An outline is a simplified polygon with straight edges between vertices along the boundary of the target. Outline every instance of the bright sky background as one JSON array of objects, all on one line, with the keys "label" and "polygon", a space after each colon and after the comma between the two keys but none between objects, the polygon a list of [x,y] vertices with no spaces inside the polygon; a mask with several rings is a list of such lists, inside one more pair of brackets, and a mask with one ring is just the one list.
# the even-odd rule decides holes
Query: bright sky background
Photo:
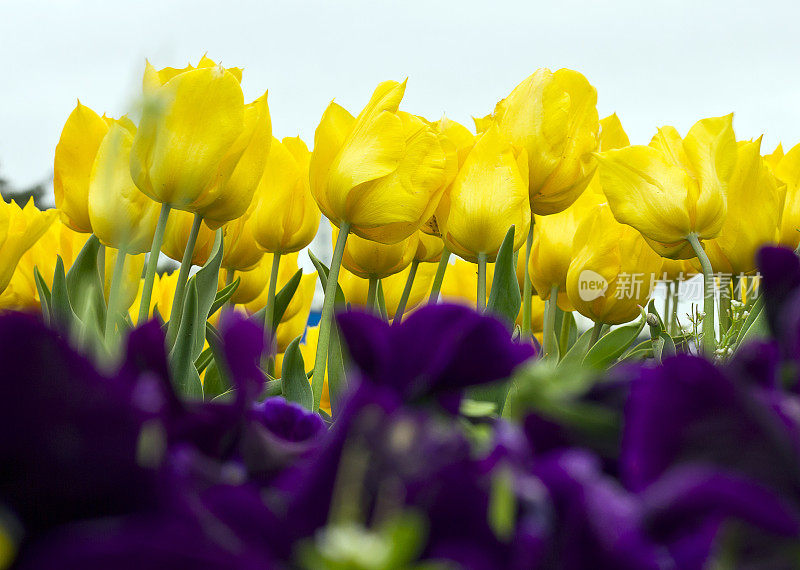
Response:
[{"label": "bright sky background", "polygon": [[145,57],[159,67],[196,62],[204,52],[225,65],[245,67],[243,86],[249,100],[268,90],[275,135],[280,137],[299,134],[312,146],[315,125],[332,98],[357,113],[380,80],[409,78],[404,109],[436,119],[444,113],[461,123],[490,112],[496,102],[538,67],[571,67],[584,73],[598,90],[600,116],[616,111],[634,142],[647,142],[657,125],[674,124],[684,133],[697,118],[734,112],[738,138],[751,138],[766,132],[764,148],[770,150],[781,139],[787,148],[800,140],[800,35],[797,30],[800,10],[795,2],[740,0],[504,1],[485,2],[420,0],[296,0],[292,1],[172,0],[0,0],[0,51],[6,71],[0,83],[0,174],[19,187],[50,177],[53,153],[63,124],[78,98],[97,111],[117,116],[127,111],[138,92]]}]

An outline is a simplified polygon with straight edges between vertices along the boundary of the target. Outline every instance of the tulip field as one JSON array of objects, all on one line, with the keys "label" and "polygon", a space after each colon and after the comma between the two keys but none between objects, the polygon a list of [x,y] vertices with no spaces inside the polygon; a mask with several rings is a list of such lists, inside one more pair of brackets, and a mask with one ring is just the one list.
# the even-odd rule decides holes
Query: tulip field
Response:
[{"label": "tulip field", "polygon": [[[137,102],[126,116],[110,117],[79,102],[67,118],[53,154],[53,209],[0,200],[0,570],[65,569],[561,569],[800,569],[800,143],[787,151],[736,138],[732,115],[701,118],[686,132],[654,124],[649,144],[631,144],[619,116],[598,117],[596,88],[579,71],[539,69],[502,99],[475,110],[474,125],[418,116],[402,100],[415,81],[384,81],[353,110],[332,101],[322,113],[312,141],[273,132],[267,94],[246,103],[241,69],[224,67],[205,56],[194,66],[158,69],[147,62]],[[330,251],[318,246],[331,224]]]}]

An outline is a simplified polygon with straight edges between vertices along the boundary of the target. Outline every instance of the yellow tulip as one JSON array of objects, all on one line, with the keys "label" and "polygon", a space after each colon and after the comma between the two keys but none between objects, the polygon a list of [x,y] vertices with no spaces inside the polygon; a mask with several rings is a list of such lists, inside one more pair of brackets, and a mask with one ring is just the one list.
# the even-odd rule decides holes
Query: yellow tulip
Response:
[{"label": "yellow tulip", "polygon": [[220,272],[219,279],[218,288],[221,289],[225,286],[225,277],[232,274],[232,281],[239,278],[239,284],[229,301],[234,304],[243,304],[250,303],[261,295],[267,285],[271,263],[271,258],[265,256],[251,269],[246,271],[226,270]]},{"label": "yellow tulip", "polygon": [[625,147],[630,145],[629,137],[623,128],[620,120],[616,113],[612,114],[600,120],[600,137],[599,144],[601,152]]},{"label": "yellow tulip", "polygon": [[223,226],[223,250],[222,267],[235,270],[246,270],[254,268],[264,255],[263,250],[259,248],[253,232],[252,209],[249,209],[245,214]]},{"label": "yellow tulip", "polygon": [[[145,259],[145,253],[135,255],[127,255],[125,259],[121,283],[119,285],[118,309],[123,312],[127,312],[132,306],[138,295]],[[118,250],[108,247],[105,250],[105,259],[104,266],[105,270],[104,281],[104,297],[108,302],[110,292],[114,268],[118,253]]]},{"label": "yellow tulip", "polygon": [[439,261],[444,247],[443,240],[439,237],[435,236],[419,231],[418,236],[419,239],[414,257],[414,261],[425,263],[434,263]]},{"label": "yellow tulip", "polygon": [[277,351],[282,353],[293,340],[304,333],[309,319],[317,278],[316,274],[307,274],[302,276],[301,281],[296,292],[276,329]]},{"label": "yellow tulip", "polygon": [[775,149],[769,154],[763,156],[764,159],[768,167],[774,172],[774,170],[785,155],[783,148],[780,142]]},{"label": "yellow tulip", "polygon": [[[445,273],[441,289],[441,295],[442,301],[475,307],[477,299],[477,269],[476,265],[459,258],[455,258],[455,262],[449,265]],[[487,263],[487,300],[493,279],[494,263]]]},{"label": "yellow tulip", "polygon": [[[404,311],[405,315],[426,300],[431,288],[436,271],[436,264],[422,264],[418,267]],[[342,288],[347,303],[353,306],[366,307],[368,298],[369,281],[350,272],[343,268],[339,277],[339,284]],[[398,273],[392,275],[381,280],[387,314],[389,318],[393,319],[397,311],[410,271],[410,267]]]},{"label": "yellow tulip", "polygon": [[495,124],[479,138],[467,157],[451,187],[449,220],[444,238],[448,249],[467,260],[476,262],[479,254],[486,254],[488,261],[494,261],[500,246],[511,225],[515,226],[515,252],[525,242],[531,222],[531,211],[528,203],[527,180],[527,162],[525,151],[517,151],[501,134]]},{"label": "yellow tulip", "polygon": [[728,186],[728,212],[718,236],[705,242],[705,249],[714,271],[732,275],[754,272],[756,268],[755,256],[761,246],[776,242],[776,232],[781,220],[781,210],[783,206],[784,189],[772,173],[760,153],[761,139],[751,142],[741,142],[738,146],[738,157],[734,171]]},{"label": "yellow tulip", "polygon": [[87,233],[93,232],[88,210],[88,199],[90,175],[98,149],[108,130],[108,121],[105,116],[101,117],[91,109],[78,102],[76,107],[70,114],[64,126],[55,151],[53,187],[56,207],[59,211],[63,222],[76,231]]},{"label": "yellow tulip", "polygon": [[133,143],[130,168],[133,179],[140,190],[156,201],[174,208],[201,214],[210,226],[216,227],[243,214],[249,205],[264,168],[271,140],[271,124],[265,95],[248,105],[244,104],[242,91],[236,76],[220,65],[185,69],[175,74],[149,71],[145,79],[146,99],[139,128]]},{"label": "yellow tulip", "polygon": [[421,227],[421,231],[432,236],[441,237],[446,231],[450,207],[450,190],[453,181],[475,143],[475,136],[460,124],[445,117],[431,125],[440,136],[440,141],[445,152],[445,176],[443,182],[444,190],[432,215]]},{"label": "yellow tulip", "polygon": [[[319,336],[319,326],[307,328],[305,342],[299,345],[300,350],[304,360],[307,369],[312,370]],[[331,408],[328,387],[328,379],[326,370],[320,404],[320,408],[329,414],[331,413]],[[282,369],[283,353],[276,354],[275,373],[279,378],[281,375]]]},{"label": "yellow tulip", "polygon": [[599,323],[618,324],[630,321],[640,314],[639,307],[645,306],[650,296],[663,261],[648,245],[639,232],[628,226],[617,222],[607,204],[595,206],[578,228],[573,243],[573,256],[567,275],[567,291],[570,301],[581,314]]},{"label": "yellow tulip", "polygon": [[136,254],[150,251],[160,206],[141,192],[135,185],[130,175],[130,152],[136,128],[130,120],[124,117],[111,124],[97,151],[90,177],[88,195],[88,212],[92,231],[104,245],[125,250],[128,253]]},{"label": "yellow tulip", "polygon": [[616,219],[639,230],[651,246],[664,257],[683,259],[693,257],[694,253],[687,239],[692,233],[700,240],[712,239],[720,233],[726,216],[728,187],[737,159],[737,147],[732,127],[732,114],[724,117],[704,119],[695,124],[683,140],[672,126],[661,128],[648,146],[631,146],[598,154],[601,185]]},{"label": "yellow tulip", "polygon": [[443,192],[446,173],[446,155],[436,131],[418,117],[397,111],[407,84],[389,81],[379,84],[365,109],[355,118],[341,106],[332,102],[326,110],[316,131],[314,148],[310,162],[311,191],[322,213],[337,226],[348,224],[352,233],[363,238],[389,244],[398,242],[413,234],[433,213]]},{"label": "yellow tulip", "polygon": [[597,150],[599,125],[596,107],[597,92],[579,72],[561,68],[554,73],[547,69],[540,69],[521,83],[504,99],[496,105],[494,119],[513,144],[527,150],[530,206],[535,214],[546,215],[560,212],[573,203],[589,183],[596,167],[591,154]]},{"label": "yellow tulip", "polygon": [[[419,241],[419,232],[415,232],[409,237],[399,242],[389,245],[361,238],[355,235],[349,237],[346,244],[342,261],[342,266],[352,273],[366,279],[382,279],[399,272],[408,267],[416,254]],[[332,227],[333,240],[334,244],[338,236],[338,228]]]},{"label": "yellow tulip", "polygon": [[[145,92],[158,88],[177,75],[192,70],[200,68],[212,68],[217,67],[217,63],[205,55],[199,61],[197,67],[190,64],[183,68],[177,68],[167,67],[157,70],[147,59],[143,78],[143,88]],[[227,68],[227,72],[231,73],[241,84],[242,76],[242,68]]]},{"label": "yellow tulip", "polygon": [[309,178],[309,168],[310,154],[304,142],[298,137],[288,137],[280,141],[273,139],[265,170],[254,196],[255,208],[252,220],[254,237],[266,252],[284,254],[301,250],[311,242],[316,234],[320,223],[320,212],[310,191]]},{"label": "yellow tulip", "polygon": [[661,269],[659,273],[659,278],[666,280],[685,280],[698,274],[698,272],[689,260],[674,260],[663,257]]},{"label": "yellow tulip", "polygon": [[[148,314],[148,318],[152,318],[157,312],[163,321],[168,320],[171,313],[176,285],[178,278],[178,271],[174,271],[170,273],[158,274],[155,276]],[[143,280],[140,280],[138,290],[134,302],[130,305],[129,312],[132,319],[136,318],[141,299],[143,284]]]},{"label": "yellow tulip", "polygon": [[[181,262],[187,246],[193,223],[194,215],[188,212],[175,210],[170,213],[166,227],[163,244],[161,249],[164,254],[176,261]],[[215,242],[215,232],[208,228],[205,224],[201,224],[191,260],[191,264],[200,266],[204,264],[210,256]]]},{"label": "yellow tulip", "polygon": [[598,184],[596,189],[587,189],[573,204],[563,211],[545,216],[535,216],[532,247],[528,268],[533,287],[543,301],[549,299],[553,288],[557,286],[559,293],[565,292],[567,275],[573,253],[573,240],[578,227],[595,206],[605,201]]},{"label": "yellow tulip", "polygon": [[[53,209],[42,211],[38,210],[31,199],[22,210],[15,202],[8,203],[0,199],[0,294],[4,291],[11,281],[18,263],[23,255],[42,237],[53,222],[58,212]],[[49,253],[54,256],[54,251]]]},{"label": "yellow tulip", "polygon": [[795,250],[800,242],[800,143],[789,150],[774,167],[775,176],[785,185],[785,197],[778,235],[778,242]]},{"label": "yellow tulip", "polygon": [[[541,299],[538,295],[533,295],[531,305],[531,329],[533,333],[541,333],[543,330],[545,306],[545,301]],[[516,324],[521,327],[523,323],[523,315],[521,310],[516,319]],[[557,303],[560,308],[561,306],[561,293],[559,296]],[[541,342],[542,338],[536,338]],[[567,297],[565,293],[563,297]]]},{"label": "yellow tulip", "polygon": [[47,285],[51,290],[57,259],[56,254],[61,256],[66,272],[71,267],[80,251],[89,237],[88,234],[77,232],[56,218],[42,235],[22,256],[7,287],[0,295],[0,307],[7,309],[40,309],[40,300],[34,277],[34,268],[38,268]]}]

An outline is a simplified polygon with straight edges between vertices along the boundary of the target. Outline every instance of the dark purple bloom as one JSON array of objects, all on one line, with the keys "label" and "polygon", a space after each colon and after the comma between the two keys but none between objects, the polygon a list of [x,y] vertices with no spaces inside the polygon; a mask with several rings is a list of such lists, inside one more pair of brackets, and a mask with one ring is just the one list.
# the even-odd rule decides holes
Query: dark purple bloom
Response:
[{"label": "dark purple bloom", "polygon": [[499,320],[459,305],[438,304],[423,307],[413,313],[398,326],[392,326],[367,313],[351,311],[338,314],[337,321],[353,361],[366,378],[379,385],[392,388],[408,403],[431,397],[438,398],[451,412],[458,402],[458,393],[465,387],[488,383],[509,377],[515,368],[535,355],[532,346],[512,342],[505,326]]}]

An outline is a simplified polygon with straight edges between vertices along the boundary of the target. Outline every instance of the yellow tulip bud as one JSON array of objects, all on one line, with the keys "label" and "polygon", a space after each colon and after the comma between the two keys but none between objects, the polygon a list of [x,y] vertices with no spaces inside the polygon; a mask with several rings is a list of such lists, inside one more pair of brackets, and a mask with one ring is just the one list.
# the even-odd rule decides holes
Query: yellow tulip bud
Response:
[{"label": "yellow tulip bud", "polygon": [[151,246],[159,212],[159,205],[144,194],[135,186],[130,175],[130,152],[136,127],[125,117],[113,122],[98,149],[90,177],[88,196],[88,210],[92,231],[104,245],[122,249],[129,253],[135,254],[149,251]]},{"label": "yellow tulip bud", "polygon": [[514,145],[524,148],[527,152],[530,204],[534,214],[547,215],[561,211],[573,203],[589,183],[596,167],[591,153],[597,150],[599,125],[596,107],[597,92],[580,73],[563,68],[553,73],[547,69],[540,69],[521,83],[504,99],[497,104],[494,113],[495,120]]},{"label": "yellow tulip bud", "polygon": [[[344,252],[342,264],[348,271],[365,279],[382,279],[399,272],[409,266],[416,253],[419,240],[419,232],[415,232],[409,237],[399,242],[388,245],[362,238],[355,235],[348,238]],[[338,228],[333,227],[332,237],[334,244],[338,236]]]},{"label": "yellow tulip bud", "polygon": [[389,244],[399,242],[412,234],[431,217],[443,192],[446,173],[446,156],[439,137],[431,126],[413,115],[397,112],[406,84],[387,81],[379,85],[364,110],[355,118],[341,106],[332,102],[326,110],[316,131],[314,148],[310,162],[311,191],[322,213],[337,226],[346,222],[357,236]]},{"label": "yellow tulip bud", "polygon": [[[316,273],[302,274],[300,285],[288,305],[283,315],[283,320],[287,320],[305,310],[307,319],[316,286],[317,277]],[[265,256],[257,268],[263,265],[266,270],[262,272],[260,290],[257,296],[251,301],[242,303],[248,313],[255,313],[262,309],[266,306],[268,291],[268,281],[272,260],[271,256]],[[298,270],[298,252],[282,256],[279,266],[276,291],[280,291]],[[258,279],[254,269],[250,272],[237,273],[237,275],[251,274],[251,279]]]},{"label": "yellow tulip bud", "polygon": [[235,270],[245,270],[252,269],[264,256],[263,250],[259,248],[253,233],[252,208],[242,216],[228,223],[223,226],[223,250],[222,267]]},{"label": "yellow tulip bud", "polygon": [[284,254],[301,250],[311,242],[316,234],[320,223],[320,212],[310,191],[309,178],[309,166],[310,154],[304,142],[299,137],[287,138],[281,142],[273,138],[264,174],[258,185],[254,199],[255,209],[252,216],[253,234],[260,246],[268,252]]},{"label": "yellow tulip bud", "polygon": [[785,196],[778,236],[778,242],[796,250],[800,241],[800,144],[793,146],[774,167],[775,176],[785,185]]},{"label": "yellow tulip bud", "polygon": [[309,319],[317,278],[316,274],[307,274],[302,277],[295,295],[289,305],[276,329],[277,350],[282,353],[293,340],[304,333]]},{"label": "yellow tulip bud", "polygon": [[704,119],[695,124],[683,140],[673,127],[661,128],[648,146],[631,146],[598,154],[601,185],[616,219],[639,230],[651,246],[664,257],[683,259],[693,257],[694,253],[686,238],[691,234],[696,234],[700,240],[715,238],[721,231],[727,210],[728,184],[733,173],[737,158],[737,147],[732,127],[732,114],[724,117]]},{"label": "yellow tulip bud", "polygon": [[[738,146],[738,157],[734,171],[728,186],[728,213],[718,236],[705,242],[705,249],[714,271],[733,275],[754,272],[756,268],[755,256],[759,248],[776,241],[776,230],[780,223],[784,191],[760,154],[761,138],[753,142],[741,142]],[[699,262],[695,267],[699,269]]]},{"label": "yellow tulip bud", "polygon": [[[22,210],[15,202],[8,203],[0,199],[0,294],[4,291],[11,281],[18,263],[23,255],[42,237],[53,222],[58,212],[53,209],[42,211],[38,210],[31,199]],[[51,250],[50,255],[55,255]]]},{"label": "yellow tulip bud", "polygon": [[[166,227],[162,251],[166,255],[176,261],[181,262],[187,246],[193,223],[194,215],[185,211],[175,210],[170,213]],[[191,264],[200,266],[204,264],[210,256],[215,242],[215,232],[208,228],[205,224],[201,224],[191,260]]]},{"label": "yellow tulip bud", "polygon": [[506,234],[511,226],[515,226],[514,250],[519,249],[525,242],[531,222],[531,213],[528,201],[527,182],[527,159],[524,151],[517,151],[501,134],[495,124],[480,137],[466,159],[451,187],[449,220],[444,238],[449,249],[466,260],[476,262],[478,254],[486,254],[489,261],[493,261]]},{"label": "yellow tulip bud", "polygon": [[[436,273],[437,265],[429,264],[419,264],[406,305],[404,315],[408,313],[427,299]],[[347,302],[353,306],[366,307],[368,298],[369,281],[350,272],[343,268],[340,273],[339,284],[342,288]],[[387,314],[390,319],[394,319],[410,270],[410,266],[405,269],[381,280]]]},{"label": "yellow tulip bud", "polygon": [[597,322],[608,324],[619,324],[630,321],[640,314],[639,306],[645,306],[650,296],[663,261],[648,245],[639,232],[628,226],[617,222],[608,206],[604,204],[595,207],[578,227],[573,243],[573,256],[567,275],[567,293],[570,301],[581,314]]},{"label": "yellow tulip bud", "polygon": [[439,237],[430,235],[419,230],[418,235],[419,240],[417,246],[416,252],[414,256],[414,260],[423,263],[434,263],[439,261],[444,247],[443,240]]},{"label": "yellow tulip bud", "polygon": [[560,292],[566,292],[567,272],[572,261],[573,247],[573,239],[578,227],[595,206],[605,201],[595,177],[592,183],[597,189],[588,188],[571,206],[561,212],[545,216],[535,216],[532,247],[528,268],[533,287],[541,299],[545,300],[549,299],[553,287],[557,287]]},{"label": "yellow tulip bud", "polygon": [[160,71],[145,78],[145,84],[153,87],[146,90],[146,98],[139,129],[135,137],[131,153],[131,175],[139,189],[153,199],[176,208],[202,214],[212,228],[243,215],[248,207],[263,170],[271,140],[271,126],[265,95],[246,106],[238,78],[220,66],[208,66],[163,74],[164,83],[156,86],[155,75],[161,82]]},{"label": "yellow tulip bud", "polygon": [[[449,265],[445,273],[441,289],[441,297],[444,302],[455,303],[475,307],[477,300],[477,269],[476,265],[459,258],[455,258],[455,262]],[[494,263],[487,263],[487,300],[493,280]]]},{"label": "yellow tulip bud", "polygon": [[763,156],[764,159],[767,165],[773,172],[783,157],[785,156],[783,148],[781,143],[779,143],[772,153]]},{"label": "yellow tulip bud", "polygon": [[[137,255],[126,255],[122,276],[122,281],[119,285],[119,292],[118,307],[120,311],[128,311],[133,305],[134,301],[138,295],[145,259],[145,253]],[[104,281],[104,297],[108,302],[111,287],[114,267],[119,251],[108,246],[105,250],[105,261],[104,266],[105,270]]]},{"label": "yellow tulip bud", "polygon": [[63,222],[76,231],[88,233],[93,232],[88,210],[88,197],[90,177],[96,154],[108,130],[108,121],[78,101],[77,106],[68,117],[55,150],[53,187],[56,207],[60,212]]},{"label": "yellow tulip bud", "polygon": [[[177,75],[192,70],[200,68],[210,68],[217,67],[217,64],[211,59],[204,55],[200,60],[197,66],[193,66],[190,64],[183,68],[176,68],[168,67],[158,70],[147,60],[145,70],[143,77],[143,90],[147,92],[157,88],[164,84]],[[227,68],[227,71],[233,75],[241,84],[242,76],[242,68]]]},{"label": "yellow tulip bud", "polygon": [[233,280],[239,278],[239,285],[229,300],[233,304],[246,304],[251,302],[260,296],[264,291],[267,285],[272,261],[271,256],[265,256],[251,269],[246,271],[226,270],[220,272],[218,284],[218,288],[221,289],[225,286],[225,277],[233,273]]}]

